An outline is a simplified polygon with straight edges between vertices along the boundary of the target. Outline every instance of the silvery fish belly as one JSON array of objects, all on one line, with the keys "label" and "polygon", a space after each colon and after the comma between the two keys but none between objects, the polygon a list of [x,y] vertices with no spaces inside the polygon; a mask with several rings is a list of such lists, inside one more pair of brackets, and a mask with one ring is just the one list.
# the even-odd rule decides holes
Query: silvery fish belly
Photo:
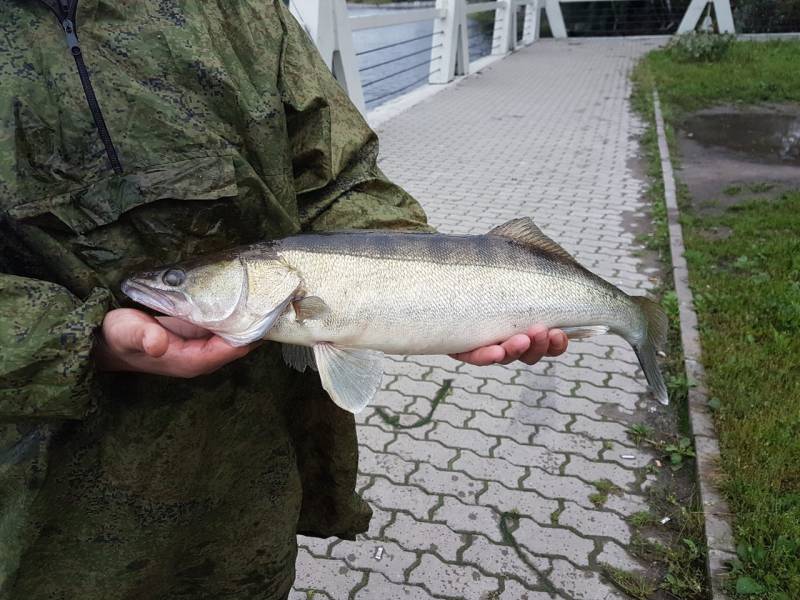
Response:
[{"label": "silvery fish belly", "polygon": [[667,322],[661,307],[646,298],[630,296],[583,268],[529,219],[516,219],[478,236],[368,231],[300,235],[237,249],[220,256],[202,258],[130,277],[123,285],[123,291],[137,302],[209,329],[236,346],[264,338],[284,343],[284,358],[293,368],[318,370],[324,387],[338,405],[354,413],[366,407],[381,385],[383,354],[451,354],[502,341],[539,323],[563,329],[571,339],[609,332],[622,336],[634,348],[651,388],[663,404],[668,400],[655,354],[665,341]]}]

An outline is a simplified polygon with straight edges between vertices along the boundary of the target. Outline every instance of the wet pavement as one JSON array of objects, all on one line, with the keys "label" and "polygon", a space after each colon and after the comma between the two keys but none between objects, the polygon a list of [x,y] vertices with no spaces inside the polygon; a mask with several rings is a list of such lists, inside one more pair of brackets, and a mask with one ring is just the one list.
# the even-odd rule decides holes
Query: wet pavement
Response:
[{"label": "wet pavement", "polygon": [[684,119],[678,128],[678,139],[682,165],[679,177],[687,186],[695,208],[704,213],[719,212],[732,205],[751,200],[777,197],[783,191],[800,187],[800,105],[766,105],[754,107],[741,107],[723,106],[697,112]]}]

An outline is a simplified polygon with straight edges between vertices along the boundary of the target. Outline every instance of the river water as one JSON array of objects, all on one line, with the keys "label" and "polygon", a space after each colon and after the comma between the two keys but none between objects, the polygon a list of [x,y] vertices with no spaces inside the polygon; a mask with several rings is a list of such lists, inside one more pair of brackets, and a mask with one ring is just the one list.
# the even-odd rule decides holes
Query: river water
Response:
[{"label": "river water", "polygon": [[[353,42],[359,65],[360,73],[367,108],[371,109],[425,84],[430,70],[431,48],[441,44],[441,34],[433,35],[433,20],[415,23],[353,32]],[[468,26],[470,61],[491,53],[493,29],[491,23],[483,23],[469,17]],[[348,5],[350,15],[355,16],[410,10],[403,8],[382,8]],[[437,68],[435,60],[433,70]]]}]

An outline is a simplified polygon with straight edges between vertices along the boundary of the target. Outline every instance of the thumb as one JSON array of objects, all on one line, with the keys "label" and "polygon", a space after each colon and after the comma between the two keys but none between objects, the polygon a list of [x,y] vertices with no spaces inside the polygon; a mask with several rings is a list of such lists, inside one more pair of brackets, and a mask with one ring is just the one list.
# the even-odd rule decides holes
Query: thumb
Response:
[{"label": "thumb", "polygon": [[161,326],[157,324],[146,324],[141,335],[141,350],[145,353],[152,357],[157,358],[165,354],[169,345],[169,337],[167,331]]},{"label": "thumb", "polygon": [[122,350],[130,352],[140,352],[153,357],[160,357],[166,352],[169,344],[169,338],[165,329],[155,322],[150,322],[143,320],[131,320],[120,327],[118,340]]}]

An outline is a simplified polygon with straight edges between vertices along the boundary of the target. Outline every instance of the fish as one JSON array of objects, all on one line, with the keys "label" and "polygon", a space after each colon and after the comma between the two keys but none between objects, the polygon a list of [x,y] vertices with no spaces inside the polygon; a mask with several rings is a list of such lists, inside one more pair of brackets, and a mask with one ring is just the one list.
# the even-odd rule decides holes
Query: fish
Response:
[{"label": "fish", "polygon": [[122,291],[135,302],[209,330],[236,347],[264,339],[281,343],[286,364],[300,371],[317,370],[325,390],[338,406],[355,414],[368,405],[381,386],[384,355],[456,354],[501,341],[539,324],[562,329],[571,340],[609,333],[625,338],[635,352],[651,390],[662,404],[668,404],[668,393],[656,358],[666,341],[667,319],[659,304],[643,296],[631,296],[585,268],[528,217],[511,220],[482,235],[467,235],[363,230],[300,234],[228,250],[214,256],[198,257],[131,276],[122,283]]}]

